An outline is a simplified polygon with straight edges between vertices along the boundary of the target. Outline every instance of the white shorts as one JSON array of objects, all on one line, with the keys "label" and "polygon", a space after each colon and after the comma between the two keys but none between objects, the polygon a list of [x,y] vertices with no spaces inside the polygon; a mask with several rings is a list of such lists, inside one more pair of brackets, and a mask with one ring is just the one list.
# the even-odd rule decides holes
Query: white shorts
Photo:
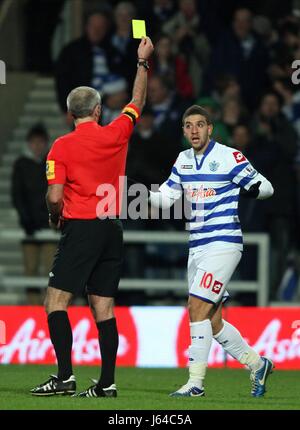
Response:
[{"label": "white shorts", "polygon": [[209,303],[216,304],[222,300],[224,302],[228,299],[229,295],[226,289],[225,289],[242,256],[242,251],[235,249],[226,249],[221,250],[211,249],[207,251],[202,251],[192,254],[190,253],[188,261],[188,275],[189,295],[197,297]]}]

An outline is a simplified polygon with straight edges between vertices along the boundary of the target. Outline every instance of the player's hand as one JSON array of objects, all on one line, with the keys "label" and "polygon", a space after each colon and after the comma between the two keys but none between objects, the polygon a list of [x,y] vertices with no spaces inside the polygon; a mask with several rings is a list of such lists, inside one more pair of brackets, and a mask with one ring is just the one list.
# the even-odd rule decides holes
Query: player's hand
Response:
[{"label": "player's hand", "polygon": [[258,183],[252,185],[247,192],[244,188],[242,188],[240,193],[242,197],[249,198],[257,198],[259,194],[259,188],[262,182],[260,181],[256,182]]},{"label": "player's hand", "polygon": [[154,51],[154,47],[150,38],[148,37],[143,37],[139,45],[137,54],[139,59],[143,59],[148,60],[153,52]]}]

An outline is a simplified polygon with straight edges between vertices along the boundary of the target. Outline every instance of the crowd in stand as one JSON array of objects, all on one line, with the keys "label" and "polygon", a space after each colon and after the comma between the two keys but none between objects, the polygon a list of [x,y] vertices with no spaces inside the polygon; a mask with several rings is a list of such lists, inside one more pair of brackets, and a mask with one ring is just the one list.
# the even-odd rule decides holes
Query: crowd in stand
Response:
[{"label": "crowd in stand", "polygon": [[[195,103],[205,107],[212,115],[214,122],[213,138],[223,144],[235,147],[243,152],[258,170],[272,182],[275,192],[272,198],[264,202],[242,201],[240,205],[240,216],[243,230],[251,232],[269,232],[271,240],[272,290],[276,290],[284,272],[288,251],[299,248],[299,232],[297,225],[300,209],[300,85],[293,84],[292,75],[296,70],[291,67],[294,60],[300,60],[300,6],[298,0],[276,1],[231,1],[221,2],[201,0],[155,0],[147,2],[102,1],[101,8],[88,16],[83,36],[64,47],[54,67],[58,100],[62,111],[66,112],[66,98],[70,90],[79,85],[89,85],[99,90],[103,98],[102,125],[107,124],[119,114],[121,109],[129,99],[135,73],[137,41],[132,38],[131,22],[133,18],[146,19],[147,30],[155,45],[155,53],[150,63],[147,105],[132,137],[128,157],[127,175],[147,185],[161,183],[166,179],[178,152],[188,147],[182,137],[181,116],[187,107]],[[174,228],[183,227],[175,223]]]}]

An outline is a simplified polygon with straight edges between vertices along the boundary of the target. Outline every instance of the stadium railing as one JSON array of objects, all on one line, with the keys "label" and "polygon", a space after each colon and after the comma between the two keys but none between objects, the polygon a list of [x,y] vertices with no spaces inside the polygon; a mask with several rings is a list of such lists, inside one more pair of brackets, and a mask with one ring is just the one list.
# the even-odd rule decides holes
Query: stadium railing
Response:
[{"label": "stadium railing", "polygon": [[[249,281],[235,280],[230,282],[228,289],[231,292],[252,292],[256,294],[257,306],[267,306],[269,293],[269,235],[262,233],[246,233],[244,236],[244,245],[255,245],[258,247],[257,258],[257,277],[255,281]],[[133,244],[186,244],[188,240],[188,233],[184,232],[148,231],[124,231],[124,243]],[[157,290],[161,291],[166,290],[187,292],[187,280],[165,279],[155,279],[123,278],[120,283],[120,289],[127,290]],[[27,284],[33,287],[43,288],[47,285],[48,279],[43,277],[7,276],[0,273],[0,288],[21,288],[25,289]],[[25,238],[22,230],[7,230],[0,232],[0,240],[11,241],[20,241]],[[58,235],[54,232],[50,231],[46,231],[37,236],[37,240],[58,240]]]}]

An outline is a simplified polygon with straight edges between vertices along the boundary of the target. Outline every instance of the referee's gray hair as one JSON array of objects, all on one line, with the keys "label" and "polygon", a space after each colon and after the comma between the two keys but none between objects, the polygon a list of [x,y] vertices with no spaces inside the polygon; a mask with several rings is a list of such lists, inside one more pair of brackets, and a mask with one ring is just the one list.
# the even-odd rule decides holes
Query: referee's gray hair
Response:
[{"label": "referee's gray hair", "polygon": [[74,89],[70,92],[67,98],[67,105],[68,111],[72,114],[75,119],[80,118],[85,118],[91,116],[93,112],[97,105],[101,105],[101,97],[98,91],[93,88],[85,86],[81,86]]}]

